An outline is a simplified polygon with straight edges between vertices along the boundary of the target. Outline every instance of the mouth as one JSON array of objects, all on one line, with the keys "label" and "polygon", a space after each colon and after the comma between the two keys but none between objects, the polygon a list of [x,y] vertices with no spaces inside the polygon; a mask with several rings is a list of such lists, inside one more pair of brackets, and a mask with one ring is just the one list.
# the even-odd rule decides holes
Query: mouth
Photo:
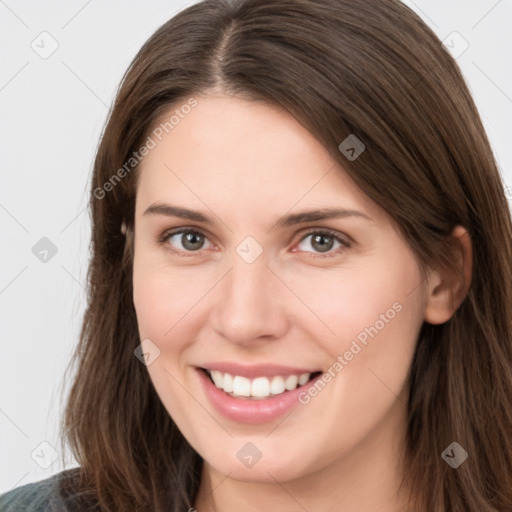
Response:
[{"label": "mouth", "polygon": [[204,373],[216,388],[223,391],[228,395],[234,398],[248,400],[263,400],[284,395],[305,385],[320,375],[322,371],[316,371],[308,373],[285,375],[261,376],[255,378],[251,378],[211,369],[198,367],[198,369]]}]

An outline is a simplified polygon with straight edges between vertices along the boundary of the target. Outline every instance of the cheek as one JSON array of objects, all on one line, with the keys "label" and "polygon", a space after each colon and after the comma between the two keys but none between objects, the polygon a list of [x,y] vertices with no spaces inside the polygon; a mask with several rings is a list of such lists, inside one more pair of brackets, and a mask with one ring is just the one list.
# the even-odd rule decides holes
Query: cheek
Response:
[{"label": "cheek", "polygon": [[147,368],[151,380],[155,389],[168,413],[178,424],[186,425],[189,417],[197,417],[201,413],[193,401],[183,388],[183,370],[180,366],[181,355],[186,351],[189,342],[184,329],[187,324],[185,315],[191,307],[186,299],[187,291],[185,279],[177,274],[172,275],[168,272],[164,272],[153,263],[144,265],[141,258],[134,263],[133,282],[133,299],[136,312],[140,339],[149,339],[158,347],[160,354]]},{"label": "cheek", "polygon": [[134,260],[133,284],[133,300],[141,336],[153,338],[157,344],[165,344],[165,340],[176,340],[176,335],[186,322],[186,316],[199,301],[205,290],[195,284],[190,274],[175,269],[171,269],[159,262],[147,259],[142,255]]},{"label": "cheek", "polygon": [[[340,393],[338,403],[347,405],[349,409],[357,409],[356,405],[361,400],[371,400],[374,393],[392,395],[387,387],[399,391],[403,387],[414,352],[419,331],[423,321],[420,287],[421,275],[414,259],[406,252],[388,257],[365,269],[351,268],[338,273],[335,280],[320,279],[301,290],[306,303],[321,319],[321,323],[311,315],[311,322],[301,324],[309,330],[309,334],[330,358],[328,364]],[[351,395],[354,399],[354,408],[348,405]]]},{"label": "cheek", "polygon": [[[341,409],[361,415],[361,422],[371,422],[370,417],[377,418],[382,417],[404,387],[415,350],[418,335],[423,321],[420,288],[414,289],[421,280],[417,267],[408,260],[396,260],[400,263],[394,267],[385,269],[377,269],[358,282],[346,280],[344,289],[340,293],[338,318],[333,328],[337,331],[337,343],[330,343],[329,352],[341,364],[336,366],[337,384],[333,402],[338,404]],[[369,403],[376,404],[372,413],[360,405]]]},{"label": "cheek", "polygon": [[[411,292],[420,281],[420,275],[415,263],[408,258],[403,257],[359,268],[354,266],[321,274],[317,272],[314,276],[294,280],[294,291],[301,301],[310,311],[302,316],[302,320],[298,320],[303,327],[310,330],[310,335],[317,339],[324,339],[330,354],[349,349],[351,340],[358,338],[361,342],[374,337],[384,338],[383,333],[401,329],[412,322],[416,328],[420,305],[417,301],[417,294]],[[300,305],[296,306],[304,313],[304,307]]]},{"label": "cheek", "polygon": [[147,272],[137,272],[134,268],[133,291],[133,299],[141,337],[160,339],[163,333],[172,326],[170,324],[172,317],[169,310],[176,302],[165,286],[155,278],[155,276]]}]

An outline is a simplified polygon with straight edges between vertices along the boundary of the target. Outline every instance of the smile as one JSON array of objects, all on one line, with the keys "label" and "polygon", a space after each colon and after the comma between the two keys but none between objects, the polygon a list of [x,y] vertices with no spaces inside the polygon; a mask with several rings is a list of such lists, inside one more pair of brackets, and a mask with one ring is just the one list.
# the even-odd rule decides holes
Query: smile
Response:
[{"label": "smile", "polygon": [[279,375],[268,377],[262,376],[251,379],[246,377],[216,370],[201,369],[208,375],[215,386],[219,389],[236,398],[255,399],[264,399],[273,396],[280,395],[288,391],[294,390],[298,387],[302,386],[321,373],[320,371],[311,373],[294,374],[285,376]]},{"label": "smile", "polygon": [[195,371],[206,399],[217,413],[225,418],[238,423],[253,424],[260,424],[275,421],[287,414],[291,409],[300,404],[299,397],[306,387],[312,386],[322,375],[322,371],[309,367],[294,367],[278,365],[268,363],[247,365],[227,361],[217,362],[209,361],[195,367]]}]

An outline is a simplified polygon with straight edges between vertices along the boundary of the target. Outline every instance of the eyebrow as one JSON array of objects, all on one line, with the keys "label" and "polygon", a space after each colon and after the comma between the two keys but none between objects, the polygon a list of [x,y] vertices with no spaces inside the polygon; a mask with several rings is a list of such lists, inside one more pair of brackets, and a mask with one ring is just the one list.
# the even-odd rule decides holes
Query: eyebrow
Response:
[{"label": "eyebrow", "polygon": [[[281,228],[290,226],[302,223],[350,217],[358,217],[374,222],[371,218],[362,212],[353,209],[333,208],[323,208],[316,210],[310,210],[286,215],[277,221],[276,225]],[[160,215],[181,218],[215,226],[217,224],[213,219],[198,211],[162,203],[156,203],[149,206],[145,211],[143,215]]]}]

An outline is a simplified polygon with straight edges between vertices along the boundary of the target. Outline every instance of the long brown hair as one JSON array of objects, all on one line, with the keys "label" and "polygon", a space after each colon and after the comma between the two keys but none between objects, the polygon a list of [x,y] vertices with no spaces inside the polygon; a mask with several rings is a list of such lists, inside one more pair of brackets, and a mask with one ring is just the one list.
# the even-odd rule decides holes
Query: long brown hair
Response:
[{"label": "long brown hair", "polygon": [[[390,214],[424,266],[454,266],[447,236],[458,223],[467,228],[473,243],[473,277],[466,298],[449,321],[441,325],[423,324],[411,368],[404,483],[416,501],[414,509],[432,512],[502,512],[512,510],[512,224],[503,184],[481,120],[458,66],[437,37],[414,12],[397,0],[205,0],[186,8],[163,25],[142,47],[124,76],[102,136],[95,161],[91,187],[92,253],[88,275],[88,302],[73,367],[76,371],[62,424],[62,435],[79,463],[83,496],[93,495],[103,510],[183,511],[193,506],[200,480],[202,460],[183,437],[156,394],[145,366],[133,355],[140,342],[132,296],[133,231],[137,168],[132,159],[163,112],[214,91],[278,105],[290,112],[317,137],[363,191]],[[440,454],[455,440],[470,454],[467,460],[455,470],[444,461]],[[352,161],[337,146],[352,133],[365,144],[365,151]],[[128,226],[126,237],[119,231],[124,218]]]}]

